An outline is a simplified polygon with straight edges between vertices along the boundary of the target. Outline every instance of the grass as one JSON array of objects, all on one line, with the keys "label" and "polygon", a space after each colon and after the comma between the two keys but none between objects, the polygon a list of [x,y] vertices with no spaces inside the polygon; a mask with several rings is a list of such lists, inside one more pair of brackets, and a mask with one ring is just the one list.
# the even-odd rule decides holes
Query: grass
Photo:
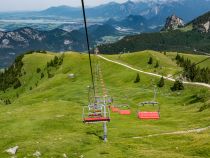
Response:
[{"label": "grass", "polygon": [[[163,54],[163,51],[162,53],[148,50],[149,51],[145,51],[133,53],[119,55],[115,55],[107,56],[110,58],[127,64],[144,71],[151,72],[164,75],[176,73],[176,72],[181,70],[181,68],[177,66],[175,61]],[[153,59],[153,63],[151,65],[149,64],[148,63],[150,57],[154,58]],[[155,68],[156,62],[160,63],[158,68]]]},{"label": "grass", "polygon": [[[89,158],[96,157],[113,157],[117,158],[138,157],[149,158],[153,157],[158,158],[189,158],[193,157],[198,158],[206,158],[210,157],[210,130],[197,134],[193,133],[189,134],[137,139],[133,139],[133,137],[159,133],[171,132],[179,130],[185,130],[209,126],[210,115],[210,108],[198,113],[199,108],[204,105],[204,101],[196,100],[196,94],[205,93],[205,99],[209,100],[210,94],[209,89],[192,86],[186,86],[184,91],[173,93],[169,90],[173,83],[166,80],[165,88],[158,89],[157,101],[160,102],[161,110],[161,119],[156,121],[142,121],[137,119],[136,112],[138,103],[144,101],[153,99],[153,87],[150,76],[140,74],[141,78],[140,83],[133,83],[137,73],[118,65],[99,59],[106,86],[110,95],[114,97],[114,105],[129,104],[133,114],[129,116],[123,116],[113,113],[111,115],[111,121],[108,125],[108,142],[104,143],[101,139],[103,133],[102,128],[102,124],[86,125],[82,123],[82,107],[88,105],[87,96],[88,92],[87,87],[90,83],[90,73],[87,55],[70,52],[65,55],[63,65],[53,71],[55,77],[48,79],[46,73],[46,63],[53,58],[56,54],[35,54],[27,55],[24,59],[24,71],[27,73],[20,79],[26,83],[17,90],[20,94],[18,98],[15,98],[15,92],[11,89],[4,93],[0,92],[0,96],[13,98],[13,103],[7,106],[0,102],[0,158],[8,157],[4,150],[17,145],[20,147],[17,153],[17,157],[33,157],[32,154],[37,150],[41,152],[43,157],[63,157],[64,152],[69,157],[85,157]],[[152,52],[148,55],[144,52],[135,54],[140,57],[143,57],[138,60],[130,55],[122,55],[123,62],[134,62],[134,65],[140,66],[149,70],[144,62],[151,55],[166,67],[165,72],[170,70],[167,68],[178,69],[173,60],[166,60],[171,58],[158,53]],[[35,70],[40,67],[45,76],[41,81],[40,76]],[[73,79],[67,78],[70,73],[76,74],[76,78]],[[153,78],[154,83],[158,82],[160,78]],[[109,56],[109,58],[117,59],[117,56]],[[97,59],[93,58],[93,65],[95,65]],[[34,86],[38,81],[38,87]],[[34,87],[30,91],[29,87]]]},{"label": "grass", "polygon": [[[164,52],[159,52],[148,50],[146,51],[144,51],[132,53],[127,53],[120,55],[106,55],[106,57],[110,58],[110,59],[124,63],[133,67],[147,72],[151,72],[162,75],[169,76],[178,72],[182,70],[183,69],[178,66],[177,66],[175,58],[177,54],[177,52],[166,52],[164,55]],[[192,62],[196,63],[205,59],[209,57],[205,55],[198,55],[190,54],[178,53],[183,56],[187,59],[187,58],[191,60]],[[205,67],[209,67],[210,69],[210,59],[198,64],[198,66],[202,68]],[[153,59],[153,64],[148,64],[149,58],[152,57]],[[160,63],[158,68],[155,68],[156,62]]]},{"label": "grass", "polygon": [[[197,63],[204,60],[208,58],[208,56],[204,55],[200,55],[188,54],[180,53],[180,55],[185,56],[183,57],[187,59],[187,58],[191,60],[192,62]],[[200,68],[206,67],[210,68],[210,59],[207,60],[203,62],[198,65]],[[171,58],[172,60],[175,59],[176,53],[167,53],[167,56]]]}]

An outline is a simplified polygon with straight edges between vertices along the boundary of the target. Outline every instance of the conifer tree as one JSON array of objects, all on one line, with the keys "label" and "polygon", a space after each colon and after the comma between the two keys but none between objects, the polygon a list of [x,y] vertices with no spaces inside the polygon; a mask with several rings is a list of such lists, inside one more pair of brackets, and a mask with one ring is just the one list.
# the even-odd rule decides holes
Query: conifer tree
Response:
[{"label": "conifer tree", "polygon": [[135,80],[134,83],[136,83],[140,82],[140,76],[138,72]]},{"label": "conifer tree", "polygon": [[154,58],[150,57],[148,63],[148,64],[152,65],[153,63],[153,59]]},{"label": "conifer tree", "polygon": [[163,88],[165,84],[164,77],[161,77],[160,81],[158,82],[157,86],[161,88],[162,86]]}]

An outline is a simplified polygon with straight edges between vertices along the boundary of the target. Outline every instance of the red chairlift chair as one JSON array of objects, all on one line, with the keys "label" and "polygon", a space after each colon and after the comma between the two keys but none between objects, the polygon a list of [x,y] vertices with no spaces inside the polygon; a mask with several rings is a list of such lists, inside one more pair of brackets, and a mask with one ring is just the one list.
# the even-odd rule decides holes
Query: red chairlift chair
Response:
[{"label": "red chairlift chair", "polygon": [[[91,108],[89,107],[91,106],[84,107],[83,110],[83,122],[86,123],[97,123],[106,122],[110,122],[110,114],[109,110],[106,106],[102,105],[97,105],[97,109]],[[99,109],[101,109],[100,113],[99,110]],[[98,108],[99,107],[101,108]]]},{"label": "red chairlift chair", "polygon": [[123,105],[121,106],[120,107],[120,108],[118,112],[120,115],[130,115],[131,113],[130,107],[127,105]]},{"label": "red chairlift chair", "polygon": [[153,112],[149,111],[140,111],[138,108],[138,118],[142,120],[156,120],[160,119],[160,110],[159,103],[157,102],[150,101],[148,102],[143,102],[139,104],[139,107],[142,107],[146,105],[152,105],[154,107],[156,104],[158,107],[159,108],[155,111],[151,111]]}]

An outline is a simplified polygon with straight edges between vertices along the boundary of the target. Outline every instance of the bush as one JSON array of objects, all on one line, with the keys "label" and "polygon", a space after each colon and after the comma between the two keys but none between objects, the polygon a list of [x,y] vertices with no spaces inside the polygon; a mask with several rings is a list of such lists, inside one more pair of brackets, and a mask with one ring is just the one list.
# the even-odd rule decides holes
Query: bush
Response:
[{"label": "bush", "polygon": [[165,83],[164,82],[164,78],[162,76],[160,80],[157,85],[157,86],[161,88],[162,87],[164,87]]},{"label": "bush", "polygon": [[148,63],[148,64],[152,65],[153,63],[153,59],[154,58],[150,57]]},{"label": "bush", "polygon": [[39,68],[37,68],[37,73],[40,73],[41,71],[41,69]]},{"label": "bush", "polygon": [[200,107],[199,112],[201,112],[209,108],[210,108],[210,102],[207,102],[203,104],[204,105]]},{"label": "bush", "polygon": [[136,83],[140,82],[140,76],[138,72],[135,80],[134,83]]},{"label": "bush", "polygon": [[42,71],[41,75],[41,79],[44,78],[44,73]]},{"label": "bush", "polygon": [[174,83],[173,87],[171,87],[172,92],[173,91],[184,90],[184,86],[182,81],[178,80],[177,79]]},{"label": "bush", "polygon": [[154,68],[158,68],[159,66],[159,62],[157,61],[155,66],[154,67]]},{"label": "bush", "polygon": [[18,89],[17,88],[21,87],[22,84],[21,83],[18,79],[14,85],[14,89]]}]

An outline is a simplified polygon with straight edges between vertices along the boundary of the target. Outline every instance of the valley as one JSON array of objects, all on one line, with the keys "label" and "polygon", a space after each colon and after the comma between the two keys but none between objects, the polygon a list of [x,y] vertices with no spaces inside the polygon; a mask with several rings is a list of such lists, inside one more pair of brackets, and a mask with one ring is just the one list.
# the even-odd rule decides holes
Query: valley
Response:
[{"label": "valley", "polygon": [[[61,157],[64,153],[70,157],[128,157],[169,157],[196,157],[205,158],[209,157],[209,129],[198,133],[194,132],[187,134],[161,135],[157,137],[135,139],[132,137],[138,137],[169,132],[182,131],[198,128],[203,128],[209,126],[209,108],[199,112],[200,108],[209,102],[210,92],[208,88],[192,85],[185,85],[185,91],[172,92],[170,88],[173,84],[173,82],[165,80],[165,86],[158,89],[157,101],[160,102],[161,110],[161,116],[160,120],[152,121],[142,121],[137,118],[136,113],[138,103],[153,98],[153,84],[156,84],[161,78],[140,73],[140,83],[134,83],[136,72],[121,66],[93,56],[93,64],[96,64],[96,58],[100,61],[105,83],[109,94],[114,97],[114,105],[129,104],[133,113],[129,116],[125,116],[114,113],[111,113],[111,121],[108,125],[108,143],[103,143],[101,139],[102,133],[102,129],[100,124],[86,125],[82,123],[82,107],[88,104],[87,99],[87,86],[90,82],[89,70],[87,69],[88,59],[88,55],[71,52],[64,53],[63,64],[56,68],[47,68],[46,64],[58,54],[50,53],[45,54],[35,53],[24,56],[23,61],[24,64],[22,69],[26,73],[20,78],[22,86],[15,90],[11,88],[6,91],[6,93],[0,92],[1,98],[11,98],[12,105],[0,105],[1,117],[1,136],[0,149],[2,150],[1,157],[8,157],[7,153],[2,152],[11,146],[19,145],[19,149],[17,153],[17,157],[31,157],[35,151],[40,151],[43,157]],[[168,53],[166,57],[158,52],[148,51],[150,53],[168,68],[165,72],[170,73],[174,73],[174,69],[179,70],[180,68],[176,66],[175,62],[168,62],[164,59],[169,57],[173,54]],[[131,65],[136,65],[140,61],[149,57],[145,52],[140,52],[132,55],[128,54],[121,55],[121,59]],[[68,78],[69,73],[75,74],[76,78],[72,79]],[[117,56],[105,56],[105,57],[119,60]],[[147,68],[147,64],[139,65],[141,69]],[[48,78],[47,71],[54,75],[52,78]],[[132,56],[136,59],[132,63],[130,59]],[[40,77],[41,71],[45,76],[41,79]],[[36,72],[38,67],[42,70],[38,73]]]}]

